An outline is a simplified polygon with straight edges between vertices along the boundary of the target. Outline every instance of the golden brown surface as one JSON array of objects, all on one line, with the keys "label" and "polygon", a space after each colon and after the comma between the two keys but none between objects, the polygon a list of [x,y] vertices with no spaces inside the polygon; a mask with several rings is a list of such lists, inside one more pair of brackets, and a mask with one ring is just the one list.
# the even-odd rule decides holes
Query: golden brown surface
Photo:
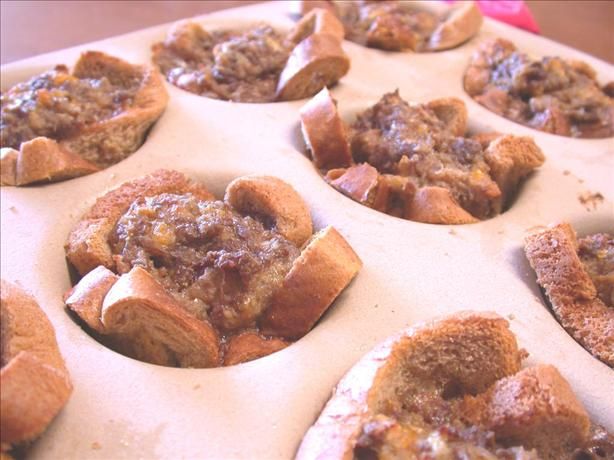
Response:
[{"label": "golden brown surface", "polygon": [[572,459],[581,451],[585,452],[594,447],[588,414],[577,399],[568,383],[554,366],[540,364],[520,370],[520,366],[527,353],[518,346],[506,320],[492,313],[462,312],[438,320],[414,326],[386,340],[359,361],[342,379],[318,419],[305,436],[298,450],[297,459],[324,458],[328,459],[475,458],[485,459],[512,458],[555,460]]},{"label": "golden brown surface", "polygon": [[33,297],[15,285],[1,280],[0,296],[1,358],[0,384],[1,388],[0,409],[1,443],[8,445],[13,445],[31,441],[41,434],[66,403],[72,390],[72,385],[63,359],[58,349],[53,327]]},{"label": "golden brown surface", "polygon": [[537,275],[537,281],[544,290],[550,302],[554,315],[571,336],[596,357],[614,368],[614,308],[608,307],[598,296],[597,289],[586,268],[578,256],[578,244],[575,232],[569,223],[561,223],[533,233],[526,238],[525,245],[526,256]]}]

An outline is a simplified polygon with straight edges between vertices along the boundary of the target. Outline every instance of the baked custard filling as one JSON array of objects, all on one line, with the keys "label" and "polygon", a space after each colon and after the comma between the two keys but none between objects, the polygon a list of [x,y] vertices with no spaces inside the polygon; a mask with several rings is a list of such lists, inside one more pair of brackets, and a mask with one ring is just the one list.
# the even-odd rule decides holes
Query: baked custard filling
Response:
[{"label": "baked custard filling", "polygon": [[95,78],[78,78],[70,74],[66,66],[60,65],[54,69],[36,76],[25,82],[19,83],[0,95],[1,118],[0,123],[0,146],[13,148],[19,150],[21,144],[39,136],[43,136],[59,141],[70,137],[89,125],[114,117],[133,104],[134,98],[140,87],[141,79],[137,76],[112,83],[107,77]]},{"label": "baked custard filling", "polygon": [[159,67],[170,83],[187,91],[203,96],[218,99],[242,102],[272,102],[275,98],[277,84],[281,73],[295,44],[286,42],[283,36],[268,25],[261,25],[242,32],[236,31],[217,31],[207,32],[196,23],[184,23],[178,25],[169,35],[166,41],[153,46],[153,60]]},{"label": "baked custard filling", "polygon": [[256,326],[256,320],[269,305],[273,294],[280,286],[300,252],[298,248],[274,230],[265,228],[262,223],[249,216],[243,216],[221,201],[203,201],[190,194],[181,195],[165,193],[153,197],[139,198],[119,220],[110,238],[118,273],[126,273],[136,266],[143,267],[173,295],[187,311],[199,318],[208,320],[223,332]]},{"label": "baked custard filling", "polygon": [[[376,168],[391,185],[392,190],[414,190],[427,185],[445,187],[464,209],[477,218],[484,219],[499,213],[501,209],[499,188],[490,176],[490,168],[484,159],[484,150],[479,141],[454,134],[453,128],[437,117],[434,111],[425,105],[411,105],[400,97],[397,91],[384,95],[375,105],[358,115],[356,121],[350,126],[349,135],[352,155],[355,163],[367,163]],[[403,203],[400,199],[397,210],[393,200],[386,212],[393,215],[403,215]]]},{"label": "baked custard filling", "polygon": [[504,39],[496,39],[483,44],[473,57],[464,77],[464,89],[478,102],[490,110],[513,121],[543,131],[559,135],[582,138],[602,138],[614,136],[614,82],[610,82],[602,87],[598,83],[595,70],[584,62],[553,57],[545,57],[540,60],[531,59],[528,55],[517,50],[514,44]]},{"label": "baked custard filling", "polygon": [[578,239],[578,254],[597,290],[597,294],[606,306],[614,309],[614,236],[606,233],[598,233]]},{"label": "baked custard filling", "polygon": [[379,2],[337,2],[336,7],[338,17],[344,25],[347,39],[363,45],[390,50],[411,49],[417,51],[423,50],[426,46],[430,37],[441,21],[436,14],[426,11],[417,9],[397,1],[383,1]]}]

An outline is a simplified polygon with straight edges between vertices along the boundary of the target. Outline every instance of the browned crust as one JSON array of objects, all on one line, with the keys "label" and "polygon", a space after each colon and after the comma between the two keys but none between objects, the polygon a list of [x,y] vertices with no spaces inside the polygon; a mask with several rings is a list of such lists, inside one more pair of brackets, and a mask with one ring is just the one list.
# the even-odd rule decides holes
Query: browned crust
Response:
[{"label": "browned crust", "polygon": [[137,76],[141,77],[141,84],[131,107],[112,118],[87,126],[73,137],[63,140],[60,144],[69,150],[77,151],[85,159],[103,168],[120,161],[140,147],[147,131],[163,112],[168,101],[168,96],[160,72],[153,67],[132,65],[120,59],[95,51],[84,52],[75,65],[73,73],[77,78],[97,78],[105,76],[113,83]]},{"label": "browned crust", "polygon": [[453,8],[448,18],[441,24],[437,28],[430,37],[427,49],[433,51],[443,50],[453,48],[468,40],[478,33],[483,22],[483,18],[480,10],[474,1],[463,1],[456,4]]},{"label": "browned crust", "polygon": [[184,310],[147,271],[139,267],[135,267],[128,273],[122,276],[113,285],[104,298],[101,311],[101,321],[107,334],[112,335],[122,353],[140,360],[155,364],[197,368],[218,366],[220,360],[219,347],[219,339],[213,327],[207,322],[196,318]]},{"label": "browned crust", "polygon": [[484,154],[485,161],[490,166],[490,175],[497,184],[502,192],[502,200],[505,207],[516,193],[521,180],[531,173],[532,171],[544,163],[545,157],[541,150],[530,137],[522,136],[503,135],[497,137],[489,143]]},{"label": "browned crust", "polygon": [[288,34],[287,39],[294,43],[298,43],[313,33],[326,33],[335,37],[340,41],[344,40],[345,30],[343,24],[337,18],[334,13],[330,9],[317,7],[312,9],[308,12],[299,20]]},{"label": "browned crust", "polygon": [[387,183],[375,168],[367,163],[363,163],[358,165],[354,165],[346,169],[329,171],[325,179],[336,189],[347,196],[360,203],[372,208],[383,212],[387,211],[390,192],[390,188]]},{"label": "browned crust", "polygon": [[414,50],[416,47],[416,38],[413,32],[409,29],[403,26],[402,20],[396,15],[380,15],[375,17],[371,27],[367,30],[366,41],[366,46],[391,51]]},{"label": "browned crust", "polygon": [[67,258],[80,274],[84,275],[100,265],[110,268],[114,267],[111,250],[108,241],[109,236],[117,221],[127,210],[133,201],[140,197],[154,196],[163,193],[175,193],[180,194],[191,193],[201,200],[210,200],[215,197],[202,185],[192,181],[186,176],[176,171],[164,170],[159,170],[147,176],[125,183],[98,199],[92,207],[76,225],[70,233],[65,247]]},{"label": "browned crust", "polygon": [[101,321],[102,307],[104,299],[111,288],[119,279],[118,275],[101,265],[96,268],[85,275],[67,294],[65,300],[67,307],[79,316],[85,323],[90,328],[99,333],[106,333],[105,327]]},{"label": "browned crust", "polygon": [[12,445],[32,440],[41,434],[66,403],[72,390],[72,385],[63,359],[59,351],[53,327],[34,299],[17,286],[1,279],[0,302],[0,312],[2,349],[0,379],[0,422],[1,442]]},{"label": "browned crust", "polygon": [[453,197],[448,189],[435,186],[425,186],[418,189],[411,199],[407,203],[404,218],[418,222],[436,224],[466,224],[480,222],[474,217],[461,207]]},{"label": "browned crust", "polygon": [[282,349],[288,346],[290,342],[276,338],[266,338],[256,332],[248,331],[232,337],[228,342],[224,359],[224,365],[229,366],[250,361],[269,355]]},{"label": "browned crust", "polygon": [[586,411],[577,399],[569,384],[553,365],[539,365],[534,367],[526,368],[515,374],[497,381],[488,391],[475,397],[467,396],[463,402],[464,413],[474,423],[494,432],[498,441],[507,445],[521,445],[526,449],[536,449],[542,458],[554,460],[564,458],[577,447],[584,445],[588,438],[590,425],[590,420]]},{"label": "browned crust", "polygon": [[468,114],[465,103],[461,99],[451,97],[447,98],[442,98],[429,101],[426,105],[426,107],[434,111],[437,117],[446,124],[447,130],[453,134],[454,136],[463,137],[467,130]]},{"label": "browned crust", "polygon": [[73,75],[79,78],[98,78],[105,76],[113,83],[137,76],[141,77],[141,85],[130,108],[109,119],[88,125],[79,130],[75,135],[59,142],[45,137],[38,137],[22,144],[16,160],[15,173],[15,185],[25,185],[40,182],[50,182],[63,180],[90,174],[120,161],[136,150],[143,142],[147,131],[163,112],[169,98],[158,70],[145,66],[136,66],[119,59],[100,52],[89,51],[82,54],[75,65]]},{"label": "browned crust", "polygon": [[17,158],[15,176],[16,185],[23,185],[41,182],[50,182],[63,180],[90,174],[99,170],[97,166],[83,159],[78,155],[70,151],[54,140],[44,137],[38,137],[21,144],[19,153]]},{"label": "browned crust", "polygon": [[287,183],[277,178],[270,176],[251,175],[238,178],[234,180],[227,186],[224,199],[233,208],[240,213],[250,215],[257,219],[264,217],[273,221],[276,231],[299,248],[311,237],[313,230],[312,223],[309,210],[301,196]]},{"label": "browned crust", "polygon": [[323,88],[334,84],[350,70],[350,60],[341,47],[341,42],[336,36],[325,33],[314,33],[303,40],[293,49],[279,79],[276,94],[276,100],[282,100],[287,101],[301,99],[311,96]]},{"label": "browned crust", "polygon": [[324,169],[347,167],[353,162],[345,126],[338,113],[336,103],[326,87],[325,87],[301,108],[300,112],[301,126],[305,142],[311,153],[313,161],[317,168]]},{"label": "browned crust", "polygon": [[327,227],[314,235],[300,255],[294,262],[282,285],[273,297],[271,305],[262,318],[261,329],[264,334],[293,338],[301,337],[308,332],[341,292],[358,272],[362,265],[361,260],[342,236],[333,227]]},{"label": "browned crust", "polygon": [[399,402],[409,388],[444,388],[450,382],[458,384],[463,392],[474,394],[484,391],[497,380],[518,372],[524,354],[517,346],[515,337],[508,328],[508,322],[495,314],[465,312],[407,329],[385,341],[361,359],[342,379],[314,425],[307,432],[297,452],[296,459],[354,459],[354,447],[363,425],[368,418]]},{"label": "browned crust", "polygon": [[608,307],[597,297],[597,291],[577,252],[578,247],[575,232],[569,223],[561,223],[531,234],[525,239],[525,253],[537,276],[537,281],[544,290],[550,302],[554,314],[560,323],[575,340],[596,357],[611,367],[614,367],[614,309]]},{"label": "browned crust", "polygon": [[2,148],[0,151],[0,185],[4,186],[6,185],[13,186],[17,184],[16,175],[17,161],[19,153],[17,150],[10,148]]}]

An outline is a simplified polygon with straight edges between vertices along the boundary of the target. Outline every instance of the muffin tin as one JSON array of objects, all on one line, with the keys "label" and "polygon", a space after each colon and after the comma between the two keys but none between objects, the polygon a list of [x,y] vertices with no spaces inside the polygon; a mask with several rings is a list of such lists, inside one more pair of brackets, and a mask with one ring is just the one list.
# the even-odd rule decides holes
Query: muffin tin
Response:
[{"label": "muffin tin", "polygon": [[[292,458],[304,433],[314,421],[340,377],[375,344],[407,325],[460,310],[493,310],[508,318],[521,346],[531,353],[527,364],[552,363],[566,377],[595,421],[614,431],[614,371],[590,355],[563,330],[547,308],[522,249],[527,230],[558,220],[570,221],[580,234],[614,229],[614,139],[572,139],[542,133],[503,119],[477,104],[462,90],[462,74],[475,47],[486,37],[503,36],[538,55],[553,54],[584,60],[595,68],[602,82],[614,78],[613,66],[556,43],[487,19],[479,35],[462,47],[438,53],[388,53],[345,42],[343,46],[353,62],[349,73],[332,91],[346,117],[377,101],[383,93],[399,88],[404,99],[420,102],[451,95],[467,102],[471,129],[533,136],[546,156],[546,163],[524,183],[512,208],[499,216],[473,225],[437,226],[393,218],[355,203],[326,185],[305,154],[300,132],[298,110],[306,101],[265,104],[239,104],[203,98],[168,85],[170,103],[143,146],[129,158],[98,173],[60,183],[34,187],[1,187],[1,272],[4,279],[17,282],[34,294],[53,324],[75,386],[71,400],[44,435],[28,450],[28,458],[104,459],[141,458]],[[66,313],[61,295],[72,285],[62,246],[71,228],[99,196],[121,183],[160,168],[174,168],[204,182],[219,198],[230,179],[249,173],[273,174],[292,184],[310,206],[316,229],[334,224],[364,261],[363,269],[313,330],[295,344],[272,355],[242,365],[211,369],[175,369],[146,364],[113,352],[91,338]],[[2,67],[2,89],[58,63],[72,64],[85,49],[101,50],[134,63],[150,62],[150,45],[164,38],[169,24],[22,61]],[[292,26],[287,2],[269,2],[196,18],[202,24],[220,28],[263,20],[283,30]],[[605,197],[594,205],[580,201],[583,194],[599,192]]]}]

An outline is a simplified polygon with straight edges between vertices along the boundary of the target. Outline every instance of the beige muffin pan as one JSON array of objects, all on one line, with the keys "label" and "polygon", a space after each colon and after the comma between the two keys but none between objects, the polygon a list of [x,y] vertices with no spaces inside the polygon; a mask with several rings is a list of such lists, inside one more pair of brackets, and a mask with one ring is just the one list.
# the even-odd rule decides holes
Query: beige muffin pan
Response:
[{"label": "beige muffin pan", "polygon": [[[1,188],[1,274],[4,279],[20,284],[34,295],[56,329],[58,342],[74,383],[74,391],[66,407],[26,455],[32,459],[215,458],[290,459],[342,375],[374,345],[407,325],[460,310],[492,310],[509,319],[521,345],[531,354],[527,364],[553,363],[570,383],[594,421],[614,431],[614,371],[590,355],[563,330],[547,308],[523,251],[523,239],[530,229],[556,221],[570,221],[581,235],[593,231],[614,231],[614,139],[572,139],[542,133],[501,118],[473,101],[462,89],[462,74],[474,49],[486,38],[503,36],[538,56],[549,54],[584,60],[595,68],[602,82],[614,79],[613,66],[553,42],[487,19],[479,35],[457,49],[436,53],[387,53],[346,42],[342,45],[351,59],[351,70],[332,91],[346,120],[397,87],[405,100],[422,102],[441,97],[459,97],[467,104],[471,129],[532,136],[546,156],[546,163],[523,184],[511,209],[496,217],[470,226],[438,226],[397,219],[355,203],[326,184],[305,154],[299,126],[299,109],[306,101],[265,104],[239,104],[203,98],[168,85],[170,103],[142,147],[126,160],[91,175],[51,185]],[[228,181],[243,174],[256,173],[278,176],[291,184],[308,203],[316,229],[332,224],[347,239],[364,263],[362,270],[310,333],[284,350],[246,364],[216,369],[177,369],[146,364],[115,353],[93,339],[67,315],[61,296],[72,286],[63,247],[69,231],[96,199],[115,186],[160,168],[177,169],[202,182],[220,198]],[[73,64],[82,51],[96,49],[135,63],[150,62],[150,45],[164,38],[169,24],[3,66],[2,89],[59,63]],[[263,20],[284,30],[292,27],[288,2],[274,2],[225,11],[195,19],[207,27],[235,27]]]}]

